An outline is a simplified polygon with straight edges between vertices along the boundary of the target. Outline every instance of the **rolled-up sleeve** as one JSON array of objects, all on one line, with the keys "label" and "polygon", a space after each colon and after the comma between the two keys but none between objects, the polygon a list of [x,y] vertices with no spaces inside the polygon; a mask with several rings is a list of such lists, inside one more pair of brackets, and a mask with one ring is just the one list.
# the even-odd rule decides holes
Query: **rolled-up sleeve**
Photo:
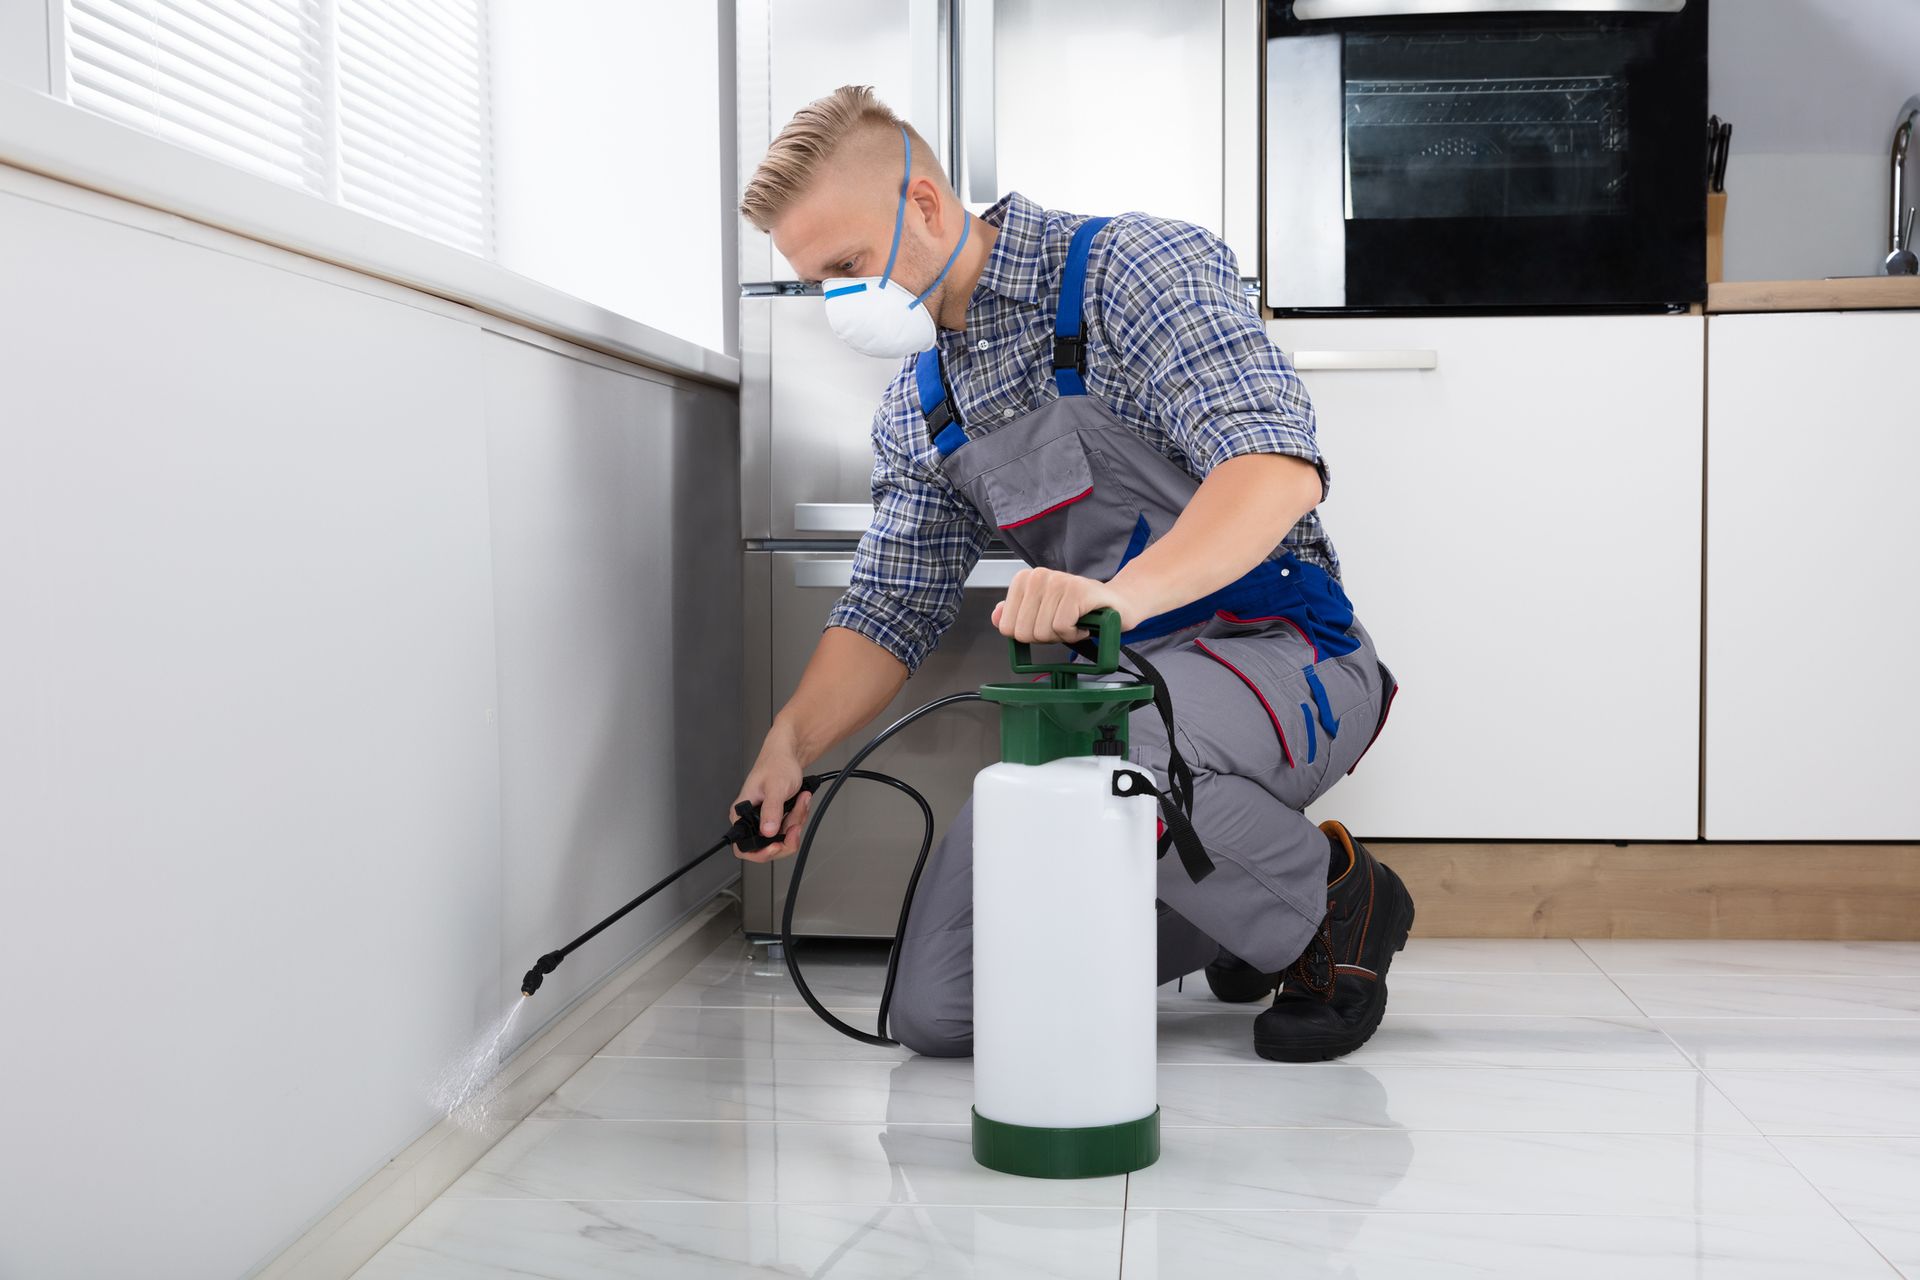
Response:
[{"label": "rolled-up sleeve", "polygon": [[1100,297],[1102,330],[1150,414],[1158,419],[1174,444],[1203,474],[1231,458],[1251,453],[1284,453],[1313,463],[1321,476],[1323,502],[1330,489],[1330,473],[1318,446],[1311,400],[1286,354],[1272,341],[1242,286],[1231,250],[1216,236],[1190,224],[1148,219],[1118,219]]},{"label": "rolled-up sleeve", "polygon": [[898,383],[884,399],[872,425],[875,463],[872,475],[873,519],[855,550],[849,588],[827,616],[826,627],[840,626],[862,635],[900,659],[911,675],[935,648],[958,614],[964,580],[983,553],[989,535],[974,510],[949,485],[901,446],[907,429],[918,422],[918,412]]}]

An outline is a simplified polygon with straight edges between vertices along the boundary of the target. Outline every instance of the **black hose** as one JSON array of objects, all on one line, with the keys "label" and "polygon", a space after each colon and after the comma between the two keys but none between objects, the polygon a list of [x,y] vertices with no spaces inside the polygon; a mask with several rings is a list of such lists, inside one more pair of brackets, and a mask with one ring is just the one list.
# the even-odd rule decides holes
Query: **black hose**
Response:
[{"label": "black hose", "polygon": [[[806,1004],[831,1027],[854,1039],[879,1047],[899,1044],[885,1035],[896,979],[900,947],[921,875],[932,844],[935,822],[931,807],[917,790],[891,775],[858,768],[859,764],[902,729],[934,711],[964,702],[982,700],[980,693],[969,691],[942,697],[907,714],[865,744],[843,768],[805,777],[802,789],[811,790],[826,782],[826,789],[820,793],[793,864],[782,919],[780,934],[791,978]],[[902,792],[915,802],[923,818],[923,836],[904,894],[888,960],[874,1035],[847,1025],[826,1010],[805,982],[792,933],[794,911],[806,860],[827,808],[849,777],[881,782]],[[662,879],[565,946],[542,955],[523,977],[522,997],[531,997],[567,955],[730,844],[753,850],[774,842],[760,833],[758,806],[743,802],[735,807],[739,819],[717,843]],[[798,796],[786,800],[786,808],[791,810]]]},{"label": "black hose", "polygon": [[[978,692],[968,691],[945,696],[920,707],[893,723],[862,747],[845,766],[829,775],[832,779],[818,799],[794,861],[782,917],[781,938],[790,975],[806,1004],[827,1024],[856,1041],[882,1047],[897,1046],[898,1042],[885,1035],[901,946],[915,891],[932,843],[933,821],[930,807],[919,793],[891,776],[858,769],[862,761],[901,730],[930,713],[963,702],[983,700]],[[922,810],[926,830],[903,898],[901,911],[889,954],[875,1035],[858,1030],[828,1012],[805,983],[797,957],[792,931],[794,910],[807,858],[827,808],[849,776],[887,782],[911,796]]]},{"label": "black hose", "polygon": [[[908,796],[920,809],[923,825],[922,841],[903,896],[901,912],[893,936],[896,943],[901,938],[923,865],[930,850],[935,823],[931,807],[922,794],[905,782],[890,775],[868,770],[849,769],[829,771],[809,777],[809,781],[816,787],[841,775],[886,784]],[[895,1043],[883,1038],[892,998],[896,966],[891,954],[877,1016],[876,1032],[885,1044]],[[795,984],[805,997],[811,994],[802,975],[798,975],[793,942],[787,929],[783,927],[782,940],[787,953],[789,969],[795,972]],[[786,891],[789,903],[797,895],[801,869],[797,860]],[[834,1023],[837,1029],[846,1030],[844,1024]],[[810,820],[817,820],[819,813],[817,809]]]}]

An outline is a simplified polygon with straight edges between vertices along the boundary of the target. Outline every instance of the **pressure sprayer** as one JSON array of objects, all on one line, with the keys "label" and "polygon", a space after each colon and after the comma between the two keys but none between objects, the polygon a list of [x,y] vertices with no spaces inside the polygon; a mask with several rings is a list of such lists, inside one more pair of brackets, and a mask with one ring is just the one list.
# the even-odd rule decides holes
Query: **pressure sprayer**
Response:
[{"label": "pressure sprayer", "polygon": [[[884,1046],[900,946],[936,824],[926,799],[898,778],[858,768],[868,755],[919,718],[960,703],[987,700],[1000,707],[1002,758],[975,777],[973,870],[974,1064],[973,1152],[983,1166],[1025,1176],[1072,1178],[1117,1175],[1151,1165],[1159,1151],[1155,1034],[1156,861],[1172,847],[1196,882],[1213,869],[1191,827],[1192,778],[1173,741],[1171,705],[1164,682],[1148,662],[1121,645],[1118,613],[1105,608],[1078,620],[1090,639],[1071,646],[1087,662],[1036,663],[1027,644],[1010,641],[1012,671],[1030,680],[990,684],[930,702],[898,720],[862,747],[842,769],[806,776],[800,791],[814,792],[825,783],[795,858],[780,926],[790,975],[808,1007],[835,1029],[861,1042]],[[851,1027],[824,1008],[806,984],[793,943],[794,908],[812,844],[832,799],[850,777],[883,783],[907,794],[921,809],[923,833],[890,949],[874,1034]],[[759,807],[744,801],[734,806],[737,820],[720,841],[566,946],[543,955],[522,981],[525,997],[572,951],[729,844],[752,852],[774,842],[759,833]],[[1169,785],[1164,791],[1126,762],[1128,715],[1152,700],[1167,728]],[[1139,671],[1130,682],[1114,681],[1122,653]]]},{"label": "pressure sprayer", "polygon": [[1048,1177],[1091,1177],[1129,1172],[1153,1163],[1159,1151],[1155,1034],[1155,805],[1125,764],[1128,714],[1154,694],[1150,684],[1081,683],[1081,672],[1097,677],[1116,671],[1119,645],[1117,614],[1105,609],[1093,621],[1099,647],[1093,663],[1035,663],[1025,644],[1012,643],[1015,674],[1046,674],[1047,681],[983,685],[981,697],[1000,705],[1002,760],[977,774],[974,787],[973,916],[974,1063],[973,1152],[978,1163],[1003,1172]]}]

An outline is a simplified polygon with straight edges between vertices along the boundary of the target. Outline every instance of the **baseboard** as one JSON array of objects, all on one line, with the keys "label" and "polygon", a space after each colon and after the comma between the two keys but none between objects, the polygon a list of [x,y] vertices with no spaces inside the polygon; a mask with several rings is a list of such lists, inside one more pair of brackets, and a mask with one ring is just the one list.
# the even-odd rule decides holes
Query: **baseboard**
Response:
[{"label": "baseboard", "polygon": [[652,947],[574,1003],[572,1008],[514,1054],[500,1072],[501,1093],[488,1105],[489,1119],[485,1127],[469,1130],[449,1120],[440,1122],[400,1153],[279,1254],[252,1274],[253,1280],[347,1280],[409,1222],[638,1015],[738,928],[738,900],[731,893],[708,902]]},{"label": "baseboard", "polygon": [[1415,937],[1757,938],[1920,941],[1920,845],[1885,843],[1554,843],[1369,840],[1368,847],[1402,877],[1417,902]]}]

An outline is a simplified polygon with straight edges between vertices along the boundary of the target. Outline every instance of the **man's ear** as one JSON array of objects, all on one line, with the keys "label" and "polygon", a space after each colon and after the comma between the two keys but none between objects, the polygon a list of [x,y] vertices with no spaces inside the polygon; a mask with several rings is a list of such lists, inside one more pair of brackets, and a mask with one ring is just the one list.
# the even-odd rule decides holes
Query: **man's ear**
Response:
[{"label": "man's ear", "polygon": [[931,178],[926,176],[916,176],[909,181],[907,192],[908,203],[918,209],[930,235],[936,239],[943,239],[947,233],[947,227],[943,224],[953,216],[945,206],[939,185]]}]

